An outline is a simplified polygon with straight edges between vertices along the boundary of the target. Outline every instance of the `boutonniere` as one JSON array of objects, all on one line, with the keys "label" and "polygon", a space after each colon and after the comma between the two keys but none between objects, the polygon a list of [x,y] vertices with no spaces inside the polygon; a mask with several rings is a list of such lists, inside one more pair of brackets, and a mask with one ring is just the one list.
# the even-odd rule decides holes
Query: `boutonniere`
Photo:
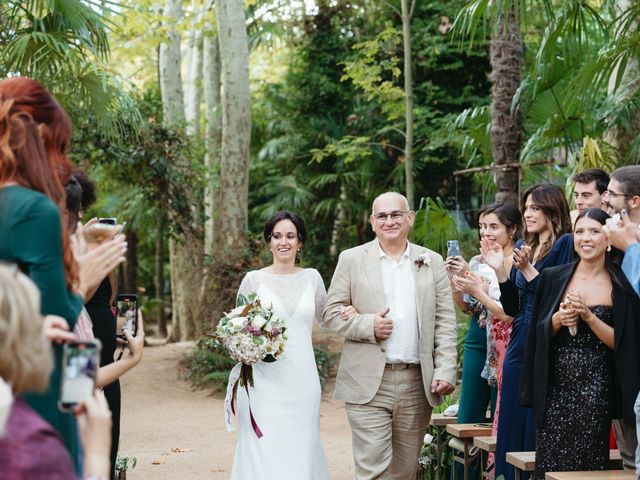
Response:
[{"label": "boutonniere", "polygon": [[424,252],[416,259],[414,263],[417,265],[418,271],[423,265],[429,266],[431,261],[431,260],[428,253]]}]

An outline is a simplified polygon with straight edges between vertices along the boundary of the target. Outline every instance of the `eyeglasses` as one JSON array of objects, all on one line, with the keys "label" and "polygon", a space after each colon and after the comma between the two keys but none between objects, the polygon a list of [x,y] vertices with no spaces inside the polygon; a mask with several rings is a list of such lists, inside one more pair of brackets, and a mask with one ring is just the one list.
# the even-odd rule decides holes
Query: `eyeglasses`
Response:
[{"label": "eyeglasses", "polygon": [[404,214],[408,213],[410,211],[394,211],[389,213],[381,212],[373,215],[374,218],[377,224],[384,224],[389,216],[393,222],[397,222],[403,218]]},{"label": "eyeglasses", "polygon": [[628,197],[633,197],[634,195],[622,193],[618,193],[610,190],[606,190],[605,192],[608,196],[613,198],[622,196],[623,197],[627,198]]}]

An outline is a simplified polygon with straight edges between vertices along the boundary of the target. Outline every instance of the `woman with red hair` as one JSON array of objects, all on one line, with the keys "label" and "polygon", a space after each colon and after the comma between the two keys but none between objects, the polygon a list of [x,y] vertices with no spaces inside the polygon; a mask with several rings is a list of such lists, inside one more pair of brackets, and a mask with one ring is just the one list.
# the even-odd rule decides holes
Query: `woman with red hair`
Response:
[{"label": "woman with red hair", "polygon": [[[64,206],[65,196],[61,180],[66,179],[72,169],[66,154],[71,135],[71,126],[68,116],[47,90],[35,81],[24,77],[15,77],[0,81],[0,260],[17,264],[37,285],[41,294],[41,314],[56,315],[65,319],[71,330],[83,305],[83,299],[100,279],[111,269],[124,260],[123,255],[126,245],[123,240],[113,240],[103,246],[78,268],[65,228],[61,221],[61,210]],[[54,349],[56,362],[48,391],[43,394],[24,395],[27,402],[60,433],[73,458],[76,459],[76,431],[71,415],[60,412],[57,407],[62,350],[58,344]]]}]

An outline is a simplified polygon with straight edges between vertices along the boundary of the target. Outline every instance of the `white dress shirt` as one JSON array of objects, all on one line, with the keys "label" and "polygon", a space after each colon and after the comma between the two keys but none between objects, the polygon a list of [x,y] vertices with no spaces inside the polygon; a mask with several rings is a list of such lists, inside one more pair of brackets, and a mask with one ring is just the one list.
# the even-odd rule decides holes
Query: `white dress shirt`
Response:
[{"label": "white dress shirt", "polygon": [[386,357],[388,363],[419,363],[419,334],[415,285],[414,277],[410,255],[409,244],[398,262],[384,252],[378,242],[378,248],[383,285],[385,306],[391,308],[385,318],[393,320],[393,328],[391,334],[386,341]]}]

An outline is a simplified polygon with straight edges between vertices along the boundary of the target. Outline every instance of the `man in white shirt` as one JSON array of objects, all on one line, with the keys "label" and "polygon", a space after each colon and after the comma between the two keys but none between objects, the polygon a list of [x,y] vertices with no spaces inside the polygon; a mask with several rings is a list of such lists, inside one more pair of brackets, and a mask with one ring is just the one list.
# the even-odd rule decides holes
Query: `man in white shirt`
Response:
[{"label": "man in white shirt", "polygon": [[[377,238],[371,242],[342,252],[329,289],[324,315],[326,325],[345,337],[336,384],[335,397],[344,401],[352,430],[353,450],[357,480],[380,478],[403,480],[415,478],[420,447],[433,407],[441,403],[444,395],[452,393],[456,378],[456,323],[449,282],[442,257],[432,251],[407,241],[415,216],[404,195],[388,191],[374,199],[370,222]],[[346,316],[341,314],[351,305],[357,313]]]}]

